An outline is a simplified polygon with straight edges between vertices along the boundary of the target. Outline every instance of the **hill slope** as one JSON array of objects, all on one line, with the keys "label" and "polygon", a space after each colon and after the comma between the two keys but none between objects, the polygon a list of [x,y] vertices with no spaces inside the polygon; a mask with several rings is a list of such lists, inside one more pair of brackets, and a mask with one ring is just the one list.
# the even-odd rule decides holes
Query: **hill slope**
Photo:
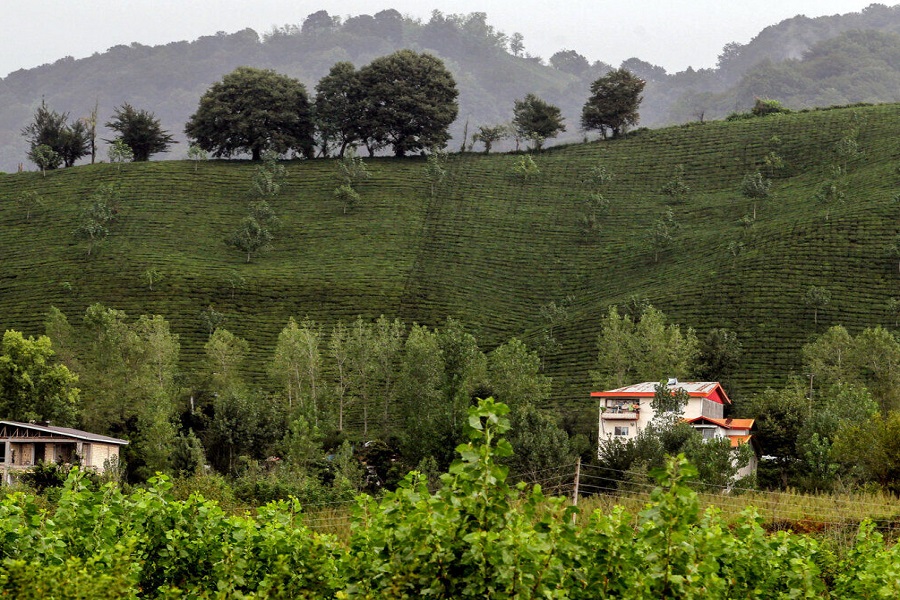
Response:
[{"label": "hill slope", "polygon": [[[210,304],[227,315],[226,328],[251,341],[253,370],[259,376],[288,317],[310,317],[324,323],[382,314],[436,326],[449,316],[461,318],[487,350],[514,335],[534,346],[543,328],[540,305],[573,296],[569,319],[555,330],[560,349],[547,358],[557,406],[587,406],[599,322],[608,305],[643,295],[675,321],[703,332],[715,326],[736,329],[746,349],[745,361],[735,381],[738,396],[778,383],[799,369],[799,349],[811,336],[838,322],[853,330],[895,320],[885,312],[888,299],[900,295],[896,261],[887,249],[898,232],[897,188],[900,159],[900,104],[805,113],[648,131],[628,139],[556,148],[534,158],[542,174],[526,182],[510,174],[520,155],[451,155],[448,177],[431,199],[422,159],[368,161],[373,177],[359,186],[363,201],[346,216],[333,198],[335,163],[328,160],[289,163],[285,190],[273,204],[283,223],[273,251],[248,264],[222,241],[244,216],[253,163],[219,161],[195,165],[182,161],[78,167],[54,172],[0,175],[0,327],[40,334],[45,313],[54,304],[77,323],[88,304],[99,301],[130,314],[162,313],[181,336],[185,370],[195,367],[205,339],[197,314]],[[80,209],[100,184],[118,183],[125,198],[108,243],[93,257],[72,237]],[[681,164],[692,192],[684,203],[671,207],[680,226],[674,244],[655,263],[646,230],[665,210],[669,199],[659,191]],[[737,191],[744,173],[757,170],[773,147],[786,161],[774,183],[774,198],[759,205],[756,223],[749,230],[739,220],[752,209]],[[849,164],[845,203],[826,207],[813,199],[835,157],[834,144],[855,127],[861,155]],[[591,187],[584,180],[600,164],[614,176],[603,192],[612,207],[592,238],[577,225]],[[810,285],[829,288],[833,297],[815,325],[802,297]],[[41,193],[46,205],[28,221],[15,200],[27,189]],[[164,272],[167,277],[150,291],[140,277],[150,267]],[[228,281],[233,272],[245,277],[246,285],[234,290]],[[731,240],[744,243],[744,252],[735,257],[729,250]]]}]

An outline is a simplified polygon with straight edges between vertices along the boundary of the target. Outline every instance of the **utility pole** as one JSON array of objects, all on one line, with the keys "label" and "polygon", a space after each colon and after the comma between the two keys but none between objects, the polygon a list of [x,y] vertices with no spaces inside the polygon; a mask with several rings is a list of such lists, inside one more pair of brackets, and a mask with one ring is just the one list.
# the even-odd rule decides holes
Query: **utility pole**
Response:
[{"label": "utility pole", "polygon": [[[575,477],[574,481],[573,498],[573,506],[577,507],[578,502],[579,490],[580,477],[581,457],[579,456],[576,463]],[[576,514],[573,513],[573,525],[576,519]]]}]

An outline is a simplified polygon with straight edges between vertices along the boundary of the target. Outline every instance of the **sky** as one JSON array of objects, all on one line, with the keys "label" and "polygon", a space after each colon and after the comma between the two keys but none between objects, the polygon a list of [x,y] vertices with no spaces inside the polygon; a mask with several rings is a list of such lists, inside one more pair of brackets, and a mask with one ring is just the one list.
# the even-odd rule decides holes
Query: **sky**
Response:
[{"label": "sky", "polygon": [[324,9],[334,16],[369,15],[390,7],[410,16],[427,20],[434,9],[446,14],[486,12],[488,23],[507,34],[522,33],[526,52],[546,59],[559,49],[575,50],[592,61],[600,60],[616,66],[629,57],[637,57],[676,73],[690,66],[697,68],[714,67],[722,47],[729,42],[747,43],[765,27],[799,14],[811,17],[860,11],[874,0],[561,0],[340,0],[0,0],[0,78],[15,70],[35,67],[68,56],[82,58],[120,44],[140,43],[148,46],[193,39],[221,31],[231,33],[250,27],[262,35],[274,25],[300,24],[308,14]]}]

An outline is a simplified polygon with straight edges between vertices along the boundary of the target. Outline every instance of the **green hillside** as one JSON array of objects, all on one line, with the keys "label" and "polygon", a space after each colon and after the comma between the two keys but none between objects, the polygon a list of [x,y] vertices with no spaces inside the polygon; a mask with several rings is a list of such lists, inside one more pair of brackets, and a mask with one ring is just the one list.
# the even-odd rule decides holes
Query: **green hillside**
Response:
[{"label": "green hillside", "polygon": [[[329,325],[339,319],[385,315],[435,326],[451,315],[463,321],[487,350],[514,335],[534,345],[543,327],[540,305],[573,296],[569,320],[554,332],[561,348],[547,360],[557,406],[587,406],[599,321],[609,305],[644,295],[674,321],[704,332],[715,326],[736,330],[745,348],[745,364],[735,379],[737,396],[779,383],[799,369],[799,349],[812,335],[840,322],[853,331],[876,324],[894,325],[886,307],[889,297],[900,296],[897,261],[888,249],[898,232],[900,144],[900,105],[830,110],[640,132],[628,139],[555,148],[534,158],[542,174],[527,182],[510,174],[521,155],[451,155],[448,175],[432,200],[422,159],[367,159],[373,177],[358,186],[363,201],[347,216],[331,195],[336,183],[334,161],[289,162],[285,188],[273,205],[283,224],[273,251],[250,262],[222,242],[245,213],[254,163],[231,161],[194,164],[182,161],[86,166],[52,172],[0,175],[0,327],[40,334],[47,309],[54,304],[77,323],[88,304],[98,301],[136,316],[145,313],[163,314],[181,336],[183,365],[188,372],[200,357],[205,339],[197,314],[210,304],[227,316],[226,328],[251,341],[253,368],[260,380],[277,335],[290,316],[307,316]],[[93,257],[73,237],[80,209],[100,184],[118,181],[125,199],[107,244]],[[664,211],[669,199],[659,191],[681,164],[692,192],[684,203],[671,206],[681,227],[674,243],[655,263],[646,230]],[[826,207],[813,198],[835,158],[834,146],[856,126],[861,156],[848,163],[845,203]],[[774,198],[759,204],[756,223],[748,230],[739,220],[752,209],[738,191],[744,174],[762,168],[764,155],[775,149],[786,162],[774,179]],[[585,178],[599,164],[614,176],[602,192],[612,205],[599,233],[589,237],[577,223],[591,189]],[[833,297],[815,324],[802,296],[811,285],[829,288]],[[27,189],[39,192],[46,204],[29,222],[15,200]],[[166,278],[151,291],[140,277],[149,267],[165,272]],[[227,280],[235,271],[246,279],[246,286],[233,290]],[[735,258],[728,250],[730,241],[743,241],[745,250]]]}]

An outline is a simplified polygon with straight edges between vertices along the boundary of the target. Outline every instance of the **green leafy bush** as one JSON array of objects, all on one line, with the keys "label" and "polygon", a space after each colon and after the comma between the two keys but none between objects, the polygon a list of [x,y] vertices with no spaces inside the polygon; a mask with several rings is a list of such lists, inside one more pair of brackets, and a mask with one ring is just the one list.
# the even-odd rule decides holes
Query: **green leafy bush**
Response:
[{"label": "green leafy bush", "polygon": [[349,542],[341,544],[332,536],[314,532],[304,524],[297,499],[269,503],[254,515],[229,515],[216,503],[197,494],[175,501],[171,482],[161,477],[150,481],[149,487],[126,494],[113,483],[101,488],[86,485],[83,473],[73,467],[54,509],[44,510],[33,495],[12,491],[0,501],[0,596],[27,598],[566,598],[573,600],[607,598],[813,598],[830,595],[839,598],[897,597],[900,591],[900,545],[888,546],[870,522],[862,524],[855,546],[840,560],[810,536],[782,531],[769,535],[752,509],[729,528],[714,508],[701,513],[696,492],[687,484],[697,471],[681,457],[669,458],[665,467],[652,472],[659,484],[636,519],[620,507],[606,514],[596,511],[582,524],[575,524],[576,511],[561,498],[545,498],[539,486],[507,485],[507,469],[498,462],[513,450],[501,436],[508,428],[507,407],[488,399],[468,411],[468,443],[458,446],[459,458],[442,477],[442,488],[430,494],[423,476],[411,473],[397,490],[379,500],[360,496]]}]

